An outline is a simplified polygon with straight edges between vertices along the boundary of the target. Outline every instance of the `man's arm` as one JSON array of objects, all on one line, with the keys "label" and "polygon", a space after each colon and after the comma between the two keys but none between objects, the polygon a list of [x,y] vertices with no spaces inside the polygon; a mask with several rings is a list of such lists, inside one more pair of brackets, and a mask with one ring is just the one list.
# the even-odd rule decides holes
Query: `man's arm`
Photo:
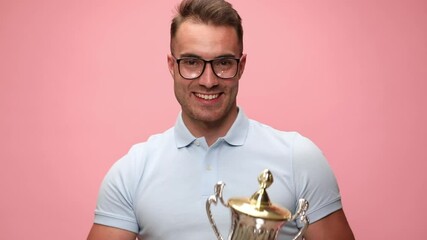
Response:
[{"label": "man's arm", "polygon": [[348,223],[345,215],[343,210],[341,209],[312,224],[310,224],[304,236],[305,240],[353,240],[355,239],[351,229]]},{"label": "man's arm", "polygon": [[136,238],[136,234],[132,232],[125,230],[117,228],[102,225],[98,224],[93,224],[93,225],[87,238],[87,240],[135,240]]}]

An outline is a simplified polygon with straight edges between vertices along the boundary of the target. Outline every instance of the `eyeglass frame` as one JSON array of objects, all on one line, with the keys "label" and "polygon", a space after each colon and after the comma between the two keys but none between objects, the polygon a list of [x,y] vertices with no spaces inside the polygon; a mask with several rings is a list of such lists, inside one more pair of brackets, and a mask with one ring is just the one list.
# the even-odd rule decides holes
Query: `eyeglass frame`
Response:
[{"label": "eyeglass frame", "polygon": [[[177,58],[172,54],[170,55],[174,58],[178,65],[178,71],[180,75],[183,79],[190,80],[194,80],[201,77],[203,74],[206,68],[206,64],[209,63],[213,72],[215,76],[221,79],[228,80],[226,79],[231,79],[236,77],[239,71],[240,67],[240,62],[243,56],[243,54],[240,58],[236,58],[232,56],[228,57],[221,57],[215,58],[211,60],[206,60],[202,58],[195,56],[191,56],[179,58]],[[184,60],[189,58],[192,58],[200,60],[202,60],[204,64],[202,70],[198,76],[196,77],[190,78],[184,77],[181,73],[180,65],[180,61]],[[232,77],[228,77],[226,78],[218,76],[218,75],[214,69],[212,62],[220,60],[222,59],[226,59],[235,60],[237,63],[237,68],[235,73]]]}]

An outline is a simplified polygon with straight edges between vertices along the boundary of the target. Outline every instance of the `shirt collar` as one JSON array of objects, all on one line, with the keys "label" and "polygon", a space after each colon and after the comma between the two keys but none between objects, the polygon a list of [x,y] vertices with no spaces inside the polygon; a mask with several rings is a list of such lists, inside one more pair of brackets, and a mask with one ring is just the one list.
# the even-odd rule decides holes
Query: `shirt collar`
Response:
[{"label": "shirt collar", "polygon": [[[239,108],[237,117],[235,121],[227,133],[223,138],[227,143],[233,146],[239,146],[243,145],[246,139],[248,133],[249,125],[249,120],[245,114],[242,108]],[[178,149],[179,148],[187,147],[197,139],[194,137],[185,125],[182,118],[182,111],[178,117],[174,128],[176,145]]]}]

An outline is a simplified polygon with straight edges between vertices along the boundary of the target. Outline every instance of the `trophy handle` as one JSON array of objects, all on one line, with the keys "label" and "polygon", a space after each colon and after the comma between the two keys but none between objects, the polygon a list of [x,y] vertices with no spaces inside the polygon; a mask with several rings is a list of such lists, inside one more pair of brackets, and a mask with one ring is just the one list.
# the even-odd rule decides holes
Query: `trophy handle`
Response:
[{"label": "trophy handle", "polygon": [[293,221],[297,218],[299,217],[299,220],[304,224],[303,226],[298,233],[293,239],[294,240],[300,239],[302,237],[306,230],[309,224],[309,220],[306,215],[306,211],[308,210],[309,205],[308,201],[304,199],[300,199],[296,213],[292,216],[291,221]]},{"label": "trophy handle", "polygon": [[215,233],[218,240],[223,240],[223,238],[218,230],[212,215],[211,210],[211,204],[213,203],[217,206],[218,198],[225,207],[228,207],[228,204],[225,203],[222,196],[222,192],[225,185],[226,184],[222,182],[218,182],[215,186],[214,188],[215,194],[210,196],[207,200],[206,203],[206,211],[211,225]]}]

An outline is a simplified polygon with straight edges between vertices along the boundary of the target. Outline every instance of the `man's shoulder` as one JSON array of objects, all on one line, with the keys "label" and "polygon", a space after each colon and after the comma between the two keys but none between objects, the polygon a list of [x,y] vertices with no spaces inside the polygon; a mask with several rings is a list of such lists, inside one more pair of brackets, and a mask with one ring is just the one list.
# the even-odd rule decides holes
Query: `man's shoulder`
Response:
[{"label": "man's shoulder", "polygon": [[309,138],[297,131],[286,130],[282,130],[260,122],[255,120],[250,119],[248,138],[249,142],[253,144],[264,145],[270,146],[270,149],[275,147],[279,148],[284,146],[298,151],[319,151],[318,146]]},{"label": "man's shoulder", "polygon": [[173,140],[174,135],[173,128],[173,127],[168,129],[163,132],[156,133],[149,136],[148,137],[145,141],[135,143],[132,147],[131,149],[138,149],[147,147],[149,145],[155,144],[159,144],[168,141]]},{"label": "man's shoulder", "polygon": [[279,129],[270,125],[263,123],[253,119],[249,119],[250,132],[251,131],[259,137],[264,135],[272,137],[282,138],[288,140],[294,140],[300,138],[306,138],[298,132],[297,131],[285,130]]},{"label": "man's shoulder", "polygon": [[165,148],[169,144],[174,144],[173,137],[173,132],[171,128],[161,133],[158,133],[151,135],[144,141],[135,143],[131,146],[127,152],[118,162],[139,162],[143,159],[147,157],[156,153],[156,151],[160,151]]},{"label": "man's shoulder", "polygon": [[132,168],[141,168],[140,164],[145,164],[147,159],[151,156],[156,155],[160,151],[164,151],[166,144],[173,144],[173,134],[172,127],[163,132],[154,134],[148,137],[146,141],[139,142],[132,145],[124,156],[122,156],[119,160],[115,162],[114,167],[119,169]]}]

